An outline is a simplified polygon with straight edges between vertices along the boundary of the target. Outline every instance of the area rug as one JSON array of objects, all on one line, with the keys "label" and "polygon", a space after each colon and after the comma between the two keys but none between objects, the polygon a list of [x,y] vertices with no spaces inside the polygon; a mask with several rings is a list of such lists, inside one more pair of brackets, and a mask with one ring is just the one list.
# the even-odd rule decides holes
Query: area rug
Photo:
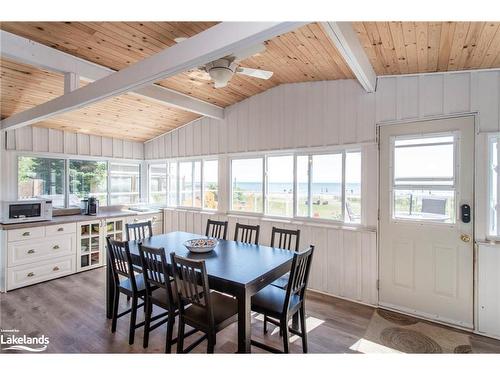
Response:
[{"label": "area rug", "polygon": [[350,349],[365,353],[472,353],[469,337],[466,333],[462,333],[445,328],[404,315],[395,313],[385,310],[378,309],[374,313],[364,337],[351,347]]}]

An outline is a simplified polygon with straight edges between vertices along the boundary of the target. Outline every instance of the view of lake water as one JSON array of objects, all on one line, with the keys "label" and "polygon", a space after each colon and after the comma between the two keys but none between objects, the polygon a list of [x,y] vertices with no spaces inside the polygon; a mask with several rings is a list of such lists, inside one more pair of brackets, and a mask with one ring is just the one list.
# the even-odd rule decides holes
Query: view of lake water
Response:
[{"label": "view of lake water", "polygon": [[[312,193],[315,194],[340,194],[342,187],[341,183],[312,183]],[[269,192],[274,193],[279,193],[284,192],[291,191],[293,187],[293,184],[287,183],[269,183]],[[236,186],[242,190],[247,191],[260,191],[261,188],[259,183],[247,182],[237,182]],[[361,184],[357,183],[346,184],[347,190],[352,194],[361,194]],[[308,185],[307,183],[298,183],[298,191],[306,194]]]}]

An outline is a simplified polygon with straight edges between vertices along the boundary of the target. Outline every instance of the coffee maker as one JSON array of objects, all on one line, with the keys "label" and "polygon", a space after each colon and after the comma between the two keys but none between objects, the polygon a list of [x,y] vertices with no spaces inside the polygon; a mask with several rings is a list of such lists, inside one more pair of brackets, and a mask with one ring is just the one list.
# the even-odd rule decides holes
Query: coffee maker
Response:
[{"label": "coffee maker", "polygon": [[98,214],[99,206],[99,201],[97,198],[93,197],[89,197],[82,200],[81,205],[81,210],[82,214],[86,215],[95,216]]}]

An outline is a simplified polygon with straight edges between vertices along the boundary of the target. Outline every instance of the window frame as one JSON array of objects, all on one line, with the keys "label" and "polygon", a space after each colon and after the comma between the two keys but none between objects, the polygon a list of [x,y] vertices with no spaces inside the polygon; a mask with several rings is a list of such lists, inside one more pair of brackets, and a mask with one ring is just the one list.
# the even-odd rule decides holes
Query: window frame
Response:
[{"label": "window frame", "polygon": [[123,159],[107,158],[78,155],[70,155],[70,156],[48,153],[28,152],[24,151],[22,152],[15,152],[15,177],[16,185],[15,190],[17,200],[19,196],[19,158],[22,157],[43,158],[48,159],[60,160],[64,161],[64,207],[59,207],[54,209],[62,210],[75,209],[75,207],[70,207],[69,204],[70,191],[69,174],[69,165],[71,160],[80,161],[89,161],[106,162],[107,179],[106,202],[106,206],[111,206],[110,193],[110,164],[137,164],[139,168],[139,197],[142,197],[142,175],[143,161],[132,159]]},{"label": "window frame", "polygon": [[[449,131],[447,132],[442,132],[418,134],[392,136],[390,140],[390,166],[391,172],[389,173],[390,183],[390,220],[394,223],[415,223],[423,225],[454,226],[458,224],[458,220],[457,199],[460,195],[459,186],[459,141],[459,131]],[[428,138],[444,137],[445,136],[453,136],[453,172],[452,185],[440,185],[424,184],[420,185],[412,184],[396,185],[395,170],[395,144],[396,140],[406,140]],[[394,217],[394,199],[396,190],[413,190],[453,191],[454,202],[452,222],[441,221],[429,219],[408,218]],[[432,143],[428,146],[444,143]],[[419,180],[419,178],[413,178],[413,180]],[[405,147],[412,147],[410,146],[402,146]]]},{"label": "window frame", "polygon": [[[500,149],[500,132],[488,133],[487,140],[488,148],[487,171],[487,179],[488,179],[486,200],[487,214],[486,220],[487,226],[486,235],[486,239],[496,241],[500,240],[500,199],[499,192],[500,194],[500,163],[499,165],[500,157],[500,152],[497,152],[497,158],[496,162],[497,166],[497,186],[496,192],[497,198],[496,207],[492,207],[492,200],[493,188],[492,184],[494,175],[492,166],[493,158],[493,145],[495,140],[497,143],[497,149]],[[490,231],[492,223],[492,209],[496,214],[497,224],[496,233]]]},{"label": "window frame", "polygon": [[[347,227],[360,228],[364,226],[365,220],[365,216],[362,203],[359,222],[353,222],[345,221],[345,196],[345,169],[346,153],[351,152],[359,152],[361,159],[361,168],[360,195],[363,195],[363,168],[364,158],[362,144],[357,144],[346,147],[320,148],[313,150],[285,150],[265,152],[237,153],[229,156],[227,165],[228,169],[229,180],[227,181],[229,194],[227,199],[228,207],[228,214],[239,216],[247,216],[277,220],[287,220],[299,222],[306,222]],[[310,217],[312,211],[311,199],[308,199],[309,203],[308,216],[297,216],[297,186],[298,182],[297,177],[297,158],[300,156],[308,156],[309,163],[311,163],[313,155],[328,155],[331,154],[342,154],[342,189],[341,193],[342,201],[342,220],[319,218]],[[263,158],[263,192],[262,213],[249,212],[233,210],[232,205],[233,190],[232,178],[233,174],[232,167],[232,160],[252,159]],[[266,196],[268,180],[267,175],[267,161],[268,157],[283,156],[293,156],[293,216],[280,216],[265,214],[267,196]],[[312,169],[309,164],[308,171],[308,198],[311,194],[312,178]]]}]

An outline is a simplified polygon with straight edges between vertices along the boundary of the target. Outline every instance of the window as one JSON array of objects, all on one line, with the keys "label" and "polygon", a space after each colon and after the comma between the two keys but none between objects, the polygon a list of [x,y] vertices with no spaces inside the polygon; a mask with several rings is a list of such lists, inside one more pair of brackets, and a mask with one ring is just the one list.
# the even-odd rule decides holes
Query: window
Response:
[{"label": "window", "polygon": [[168,184],[169,182],[168,191],[168,200],[167,204],[170,206],[177,206],[178,204],[177,197],[178,199],[177,188],[177,177],[178,179],[177,170],[178,164],[175,162],[171,162],[173,163],[168,163]]},{"label": "window", "polygon": [[450,134],[442,135],[437,134],[419,138],[413,138],[397,137],[393,139],[393,218],[397,219],[455,223],[455,136]]},{"label": "window", "polygon": [[201,207],[201,161],[187,161],[185,162],[179,162],[179,205],[185,207]]},{"label": "window", "polygon": [[499,149],[500,134],[495,135],[491,135],[489,139],[489,192],[488,196],[489,201],[488,208],[489,206],[488,225],[488,235],[494,237],[499,237],[500,233],[499,226],[498,227],[500,213],[499,190],[500,186],[498,182],[499,178],[498,167],[498,161],[500,156]]},{"label": "window", "polygon": [[105,206],[107,203],[107,162],[82,160],[69,160],[69,207],[80,207],[81,201],[83,198],[94,197],[98,199],[101,206]]},{"label": "window", "polygon": [[361,154],[358,150],[357,152],[347,152],[345,158],[345,221],[352,223],[361,223]]},{"label": "window", "polygon": [[65,205],[65,165],[64,160],[47,158],[29,157],[22,156],[18,158],[18,199],[39,198],[43,198],[52,199],[53,206],[56,208],[63,208]]},{"label": "window", "polygon": [[218,209],[218,160],[208,160],[203,162],[203,209],[216,210]]},{"label": "window", "polygon": [[149,195],[150,203],[154,204],[163,205],[167,204],[167,163],[161,164],[151,164],[149,167]]},{"label": "window", "polygon": [[271,156],[267,158],[267,179],[266,202],[266,214],[274,216],[293,217],[293,196],[294,176],[293,155],[288,155],[286,156]]},{"label": "window", "polygon": [[247,159],[235,159],[231,161],[231,209],[235,211],[262,213],[263,209],[263,158],[251,158]]},{"label": "window", "polygon": [[110,179],[110,205],[119,205],[139,203],[140,197],[140,164],[110,163],[109,167]]}]

